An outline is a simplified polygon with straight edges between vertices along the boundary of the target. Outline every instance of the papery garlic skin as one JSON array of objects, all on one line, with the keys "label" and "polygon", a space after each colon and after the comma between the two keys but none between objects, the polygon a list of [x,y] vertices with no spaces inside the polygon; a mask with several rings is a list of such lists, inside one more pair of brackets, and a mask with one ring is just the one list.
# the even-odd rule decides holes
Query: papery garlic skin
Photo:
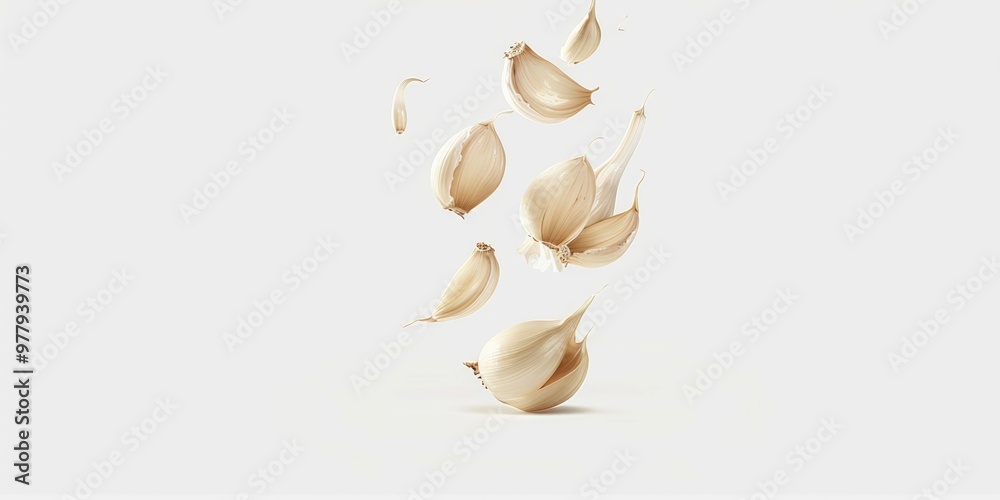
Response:
[{"label": "papery garlic skin", "polygon": [[430,79],[407,78],[398,85],[395,91],[392,108],[392,120],[394,128],[397,134],[401,134],[405,131],[407,124],[407,115],[404,97],[406,87],[409,83],[416,82],[424,83]]},{"label": "papery garlic skin", "polygon": [[617,192],[625,168],[636,150],[646,122],[645,107],[649,94],[647,94],[642,106],[634,112],[623,138],[611,156],[595,170],[596,182],[596,187],[595,201],[588,221],[588,225],[607,218],[614,214]]},{"label": "papery garlic skin", "polygon": [[[497,190],[505,172],[506,158],[504,148],[494,127],[495,118],[470,126],[457,133],[445,143],[434,158],[431,169],[432,187],[436,198],[441,207],[463,217]],[[497,115],[514,112],[510,110]]]},{"label": "papery garlic skin", "polygon": [[633,204],[628,210],[589,225],[572,241],[568,245],[570,252],[569,263],[585,267],[601,267],[617,260],[628,250],[637,232],[639,223],[638,196],[638,191],[642,178],[636,186]]},{"label": "papery garlic skin", "polygon": [[[522,224],[532,239],[536,242],[535,249],[544,259],[550,260],[559,271],[569,260],[569,250],[566,245],[576,237],[585,227],[595,198],[596,182],[594,170],[584,154],[551,166],[536,177],[528,186],[523,196],[520,208],[520,215]],[[522,245],[518,250],[524,257],[529,257],[530,252]]]},{"label": "papery garlic skin", "polygon": [[574,28],[561,51],[561,58],[566,62],[572,65],[578,64],[591,56],[596,50],[600,43],[602,35],[601,29],[596,16],[596,0],[592,0],[586,17]]},{"label": "papery garlic skin", "polygon": [[536,122],[549,124],[561,122],[576,114],[588,105],[593,104],[591,96],[598,88],[586,89],[569,77],[554,64],[540,56],[522,41],[514,44],[504,54],[505,58],[501,86],[506,100],[519,114]]},{"label": "papery garlic skin", "polygon": [[596,295],[589,297],[577,311],[562,320],[532,321],[517,324],[499,333],[487,342],[481,352],[477,363],[466,363],[477,371],[487,389],[500,401],[526,411],[537,411],[549,408],[565,401],[578,390],[585,376],[589,359],[585,350],[586,339],[576,342],[576,330],[584,314]]},{"label": "papery garlic skin", "polygon": [[472,254],[456,273],[447,287],[438,305],[429,317],[418,319],[408,323],[405,327],[419,321],[430,322],[439,322],[464,317],[478,310],[487,302],[494,292],[498,284],[500,272],[499,264],[493,248],[488,244],[479,242]]}]

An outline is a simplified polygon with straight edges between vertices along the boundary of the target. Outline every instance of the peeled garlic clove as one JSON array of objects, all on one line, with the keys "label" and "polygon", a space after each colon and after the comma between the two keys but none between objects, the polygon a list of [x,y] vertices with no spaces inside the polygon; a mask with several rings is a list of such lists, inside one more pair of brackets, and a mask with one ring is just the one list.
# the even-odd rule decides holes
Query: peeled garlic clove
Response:
[{"label": "peeled garlic clove", "polygon": [[[584,314],[596,295],[589,298],[579,309],[563,320],[531,321],[518,324],[498,333],[483,347],[477,363],[465,363],[477,372],[487,389],[500,401],[527,411],[535,411],[547,408],[563,402],[576,392],[586,372],[585,342],[576,342],[576,329]],[[580,377],[579,383],[574,383],[574,377]]]},{"label": "peeled garlic clove", "polygon": [[509,110],[499,113],[491,120],[473,125],[459,132],[445,143],[435,157],[431,168],[432,186],[435,195],[442,208],[451,211],[464,218],[466,214],[481,203],[497,189],[504,175],[506,158],[504,149],[493,125],[498,115],[513,112]]},{"label": "peeled garlic clove", "polygon": [[392,112],[392,119],[393,125],[397,134],[402,134],[405,130],[407,123],[407,116],[404,99],[405,88],[409,83],[416,82],[424,83],[430,79],[409,78],[402,81],[396,88],[393,101]]},{"label": "peeled garlic clove", "polygon": [[572,65],[581,62],[591,56],[596,50],[601,40],[601,29],[596,16],[596,0],[591,0],[590,7],[586,17],[575,27],[561,51],[561,56],[564,61]]},{"label": "peeled garlic clove", "polygon": [[418,321],[437,322],[459,318],[469,315],[482,307],[492,295],[498,283],[500,271],[494,250],[491,246],[482,242],[478,242],[472,254],[454,276],[445,291],[437,307],[429,317],[415,320],[403,326],[408,326]]},{"label": "peeled garlic clove", "polygon": [[523,196],[520,208],[520,215],[522,223],[528,233],[538,244],[540,251],[556,262],[558,271],[568,262],[569,251],[566,245],[576,237],[586,225],[594,199],[596,189],[594,171],[584,154],[556,164],[545,170],[530,183]]},{"label": "peeled garlic clove", "polygon": [[595,170],[597,187],[596,189],[595,202],[588,220],[589,225],[612,216],[614,212],[617,192],[622,175],[637,147],[646,121],[646,116],[644,111],[648,93],[642,106],[634,112],[621,142],[609,158]]},{"label": "peeled garlic clove", "polygon": [[573,80],[552,63],[538,55],[525,42],[521,41],[511,46],[504,54],[505,60],[502,76],[502,87],[505,98],[519,114],[540,123],[555,123],[560,122],[576,114],[592,102],[591,94],[599,89],[588,90]]},{"label": "peeled garlic clove", "polygon": [[642,178],[637,185],[632,207],[626,211],[589,225],[568,245],[570,252],[569,263],[585,267],[600,267],[615,261],[625,253],[631,244],[637,232],[639,222],[638,199],[638,190]]}]

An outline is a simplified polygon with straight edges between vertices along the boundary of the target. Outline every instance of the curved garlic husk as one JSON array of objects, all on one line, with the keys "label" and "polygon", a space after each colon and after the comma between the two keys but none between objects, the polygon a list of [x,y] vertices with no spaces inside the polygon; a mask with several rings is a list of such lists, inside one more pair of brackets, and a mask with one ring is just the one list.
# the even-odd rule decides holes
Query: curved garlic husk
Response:
[{"label": "curved garlic husk", "polygon": [[499,115],[514,112],[509,110],[497,114],[493,119],[473,125],[459,132],[445,143],[435,157],[431,168],[432,188],[441,207],[463,217],[492,194],[498,187],[504,174],[506,161],[505,151],[494,127],[494,122]]},{"label": "curved garlic husk", "polygon": [[392,120],[394,128],[397,134],[401,134],[405,131],[407,123],[407,115],[404,97],[406,87],[409,83],[416,82],[425,83],[430,79],[407,78],[398,85],[395,91],[392,108]]},{"label": "curved garlic husk", "polygon": [[591,0],[590,7],[586,17],[574,28],[561,51],[561,58],[566,62],[572,65],[579,63],[591,56],[596,50],[600,43],[602,34],[601,29],[596,16],[596,0]]},{"label": "curved garlic husk", "polygon": [[525,411],[538,411],[553,407],[569,399],[581,386],[590,361],[586,351],[586,338],[578,342],[576,338],[576,330],[584,314],[596,295],[589,297],[578,310],[563,320],[531,321],[517,324],[499,333],[486,343],[476,363],[467,363],[482,380],[483,384],[499,401]]},{"label": "curved garlic husk", "polygon": [[559,270],[568,263],[570,253],[567,246],[585,227],[594,201],[596,185],[594,171],[584,154],[556,164],[545,170],[530,183],[523,196],[520,208],[521,222],[535,244],[522,245],[517,250],[529,260],[536,254]]},{"label": "curved garlic husk", "polygon": [[636,187],[633,205],[626,211],[589,225],[572,241],[568,245],[570,252],[569,263],[585,267],[600,267],[615,261],[625,253],[631,244],[637,232],[639,221],[638,198],[638,191],[642,178]]},{"label": "curved garlic husk", "polygon": [[645,107],[649,94],[647,94],[642,106],[634,112],[621,142],[609,158],[595,170],[596,180],[597,185],[594,204],[588,221],[589,225],[612,216],[614,212],[618,188],[625,169],[636,149],[643,131],[646,120]]},{"label": "curved garlic husk", "polygon": [[492,295],[498,285],[500,271],[493,247],[485,243],[479,242],[472,254],[454,276],[447,287],[438,305],[429,317],[418,319],[403,326],[405,327],[419,321],[436,322],[460,318],[471,314],[482,307]]},{"label": "curved garlic husk", "polygon": [[572,79],[552,63],[540,56],[522,41],[514,44],[504,54],[505,60],[502,78],[502,87],[505,98],[516,111],[523,116],[540,123],[555,123],[560,122],[576,114],[588,105],[593,104],[591,94],[599,88],[586,89]]}]

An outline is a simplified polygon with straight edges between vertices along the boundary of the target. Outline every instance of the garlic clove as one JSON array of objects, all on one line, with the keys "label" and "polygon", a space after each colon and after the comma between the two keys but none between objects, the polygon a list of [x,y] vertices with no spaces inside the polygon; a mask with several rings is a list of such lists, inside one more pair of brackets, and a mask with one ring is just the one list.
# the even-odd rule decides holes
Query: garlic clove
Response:
[{"label": "garlic clove", "polygon": [[559,405],[571,398],[579,389],[582,385],[587,373],[589,365],[589,358],[584,339],[580,349],[575,356],[567,356],[547,382],[538,390],[525,395],[507,399],[502,402],[526,412],[533,412],[545,410]]},{"label": "garlic clove", "polygon": [[539,123],[555,123],[560,122],[576,114],[588,105],[593,104],[591,96],[598,88],[586,89],[569,77],[554,64],[538,55],[525,42],[516,42],[504,54],[505,59],[501,84],[506,101],[521,115]]},{"label": "garlic clove", "polygon": [[409,83],[416,82],[425,83],[430,79],[407,78],[398,85],[395,91],[392,108],[392,120],[394,128],[397,134],[401,134],[405,131],[407,123],[407,114],[405,106],[404,96],[406,87]]},{"label": "garlic clove", "polygon": [[472,254],[452,278],[434,312],[428,317],[415,320],[405,325],[405,327],[419,321],[430,322],[437,322],[460,318],[471,314],[479,309],[487,302],[494,292],[498,283],[500,271],[494,249],[488,244],[479,242]]},{"label": "garlic clove", "polygon": [[432,187],[435,195],[441,207],[463,217],[492,194],[498,187],[504,174],[506,162],[505,151],[494,127],[494,122],[499,115],[514,112],[509,110],[497,114],[493,119],[470,126],[457,133],[445,143],[434,158],[431,169]]},{"label": "garlic clove", "polygon": [[601,39],[601,29],[596,16],[596,0],[592,0],[586,17],[574,28],[561,51],[561,58],[566,62],[572,65],[579,63],[591,56],[599,46]]},{"label": "garlic clove", "polygon": [[646,102],[652,91],[650,91],[640,108],[634,112],[621,142],[609,158],[595,170],[596,186],[595,201],[587,224],[591,224],[612,216],[614,212],[617,192],[624,170],[634,153],[641,137],[646,120],[645,109]]},{"label": "garlic clove", "polygon": [[637,185],[632,206],[627,210],[621,213],[588,225],[568,246],[570,252],[569,263],[585,267],[600,267],[615,261],[628,250],[637,232],[639,223],[638,196],[638,189],[646,172]]},{"label": "garlic clove", "polygon": [[515,325],[502,331],[488,341],[481,351],[476,368],[484,384],[499,401],[504,402],[528,395],[543,388],[555,375],[565,359],[575,357],[584,347],[583,343],[575,341],[575,332],[584,314],[596,295],[595,293],[575,312],[562,320],[530,321]]}]

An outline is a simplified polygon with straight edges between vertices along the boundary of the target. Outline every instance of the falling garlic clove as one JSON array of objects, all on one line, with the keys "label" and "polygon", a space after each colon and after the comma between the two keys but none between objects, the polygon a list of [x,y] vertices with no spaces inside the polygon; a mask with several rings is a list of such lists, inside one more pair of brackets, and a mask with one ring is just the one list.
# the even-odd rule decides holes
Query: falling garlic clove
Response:
[{"label": "falling garlic clove", "polygon": [[523,196],[520,208],[520,215],[523,226],[536,244],[523,245],[517,250],[530,261],[534,254],[540,255],[542,259],[553,264],[558,271],[569,262],[570,253],[567,246],[585,227],[594,201],[596,185],[594,171],[585,154],[553,165],[537,176],[528,186]]},{"label": "falling garlic clove", "polygon": [[447,287],[440,301],[431,316],[415,320],[405,325],[405,327],[419,321],[430,322],[439,322],[464,317],[478,310],[487,302],[494,292],[498,284],[500,269],[494,250],[491,246],[482,242],[478,242],[472,254],[454,276]]},{"label": "falling garlic clove", "polygon": [[534,121],[548,124],[561,122],[576,114],[588,105],[593,104],[591,96],[598,88],[586,89],[569,77],[554,64],[538,55],[523,40],[512,45],[504,54],[505,60],[502,76],[502,87],[504,95],[509,104],[521,115]]},{"label": "falling garlic clove", "polygon": [[518,324],[503,330],[487,342],[481,351],[478,362],[466,363],[482,380],[483,384],[499,401],[525,411],[539,411],[553,407],[568,400],[581,386],[589,364],[589,358],[586,351],[586,339],[576,341],[576,330],[584,314],[596,295],[589,297],[579,309],[563,320],[531,321]]},{"label": "falling garlic clove", "polygon": [[401,134],[405,131],[407,123],[407,114],[404,99],[405,88],[409,83],[416,82],[425,83],[430,79],[407,78],[400,83],[396,88],[393,100],[392,113],[392,120],[394,128],[397,134]]},{"label": "falling garlic clove", "polygon": [[645,106],[652,89],[647,95],[641,107],[634,111],[624,136],[616,149],[608,159],[595,170],[597,189],[596,187],[595,201],[587,224],[591,224],[610,217],[614,213],[618,187],[626,166],[635,152],[643,131],[646,120]]},{"label": "falling garlic clove", "polygon": [[645,171],[636,187],[633,204],[629,209],[621,213],[599,221],[589,225],[572,241],[568,245],[570,252],[569,263],[585,267],[600,267],[615,261],[628,250],[637,232],[639,223],[638,196],[638,190],[645,175]]},{"label": "falling garlic clove", "polygon": [[492,120],[475,124],[457,133],[445,143],[434,158],[431,170],[432,186],[435,195],[442,208],[453,212],[463,218],[469,212],[492,194],[500,184],[505,171],[506,157],[504,149],[494,127],[494,122],[500,114],[513,113],[512,109],[498,113]]},{"label": "falling garlic clove", "polygon": [[586,17],[574,28],[561,51],[561,58],[566,62],[572,65],[578,64],[589,57],[595,52],[599,45],[602,37],[601,29],[596,16],[596,0],[592,0]]}]

